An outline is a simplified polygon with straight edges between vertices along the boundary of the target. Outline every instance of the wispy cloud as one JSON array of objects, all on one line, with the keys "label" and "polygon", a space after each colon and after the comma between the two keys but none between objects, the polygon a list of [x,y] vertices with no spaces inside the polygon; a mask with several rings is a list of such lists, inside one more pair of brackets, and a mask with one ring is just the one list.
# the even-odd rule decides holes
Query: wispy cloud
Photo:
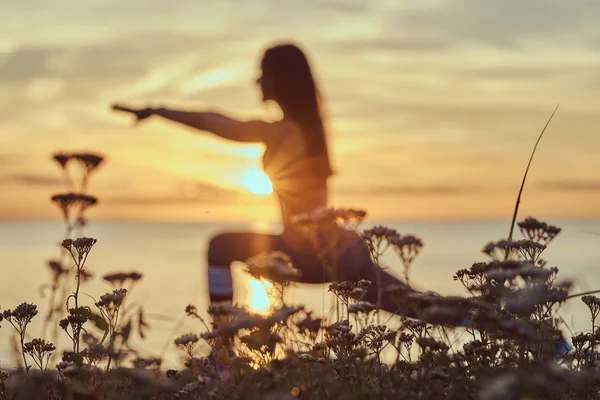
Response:
[{"label": "wispy cloud", "polygon": [[[600,13],[600,4],[591,2],[573,2],[566,0],[550,1],[540,0],[532,0],[525,2],[518,0],[444,0],[433,2],[424,2],[423,6],[407,10],[400,10],[390,17],[390,22],[394,22],[398,29],[415,29],[425,27],[428,31],[436,33],[441,36],[451,37],[458,41],[465,43],[469,42],[502,47],[516,48],[533,44],[580,43],[588,44],[600,34],[600,28],[595,20]],[[574,34],[573,27],[577,27],[578,34]]]},{"label": "wispy cloud", "polygon": [[8,154],[0,154],[0,166],[5,166],[15,164],[22,160],[23,156]]},{"label": "wispy cloud", "polygon": [[341,39],[334,42],[330,42],[324,41],[321,45],[323,48],[333,52],[345,54],[352,52],[359,52],[364,55],[386,55],[391,56],[403,53],[436,53],[450,51],[455,47],[456,43],[448,38],[434,38],[426,36],[412,35],[408,35],[401,37],[385,37],[379,36],[368,38],[362,38],[345,40]]},{"label": "wispy cloud", "polygon": [[425,185],[421,186],[413,185],[400,185],[367,185],[352,187],[341,187],[335,190],[336,194],[347,195],[355,195],[378,196],[382,197],[387,196],[435,196],[462,195],[477,192],[489,192],[490,188],[478,187],[474,186],[446,185],[441,184],[435,185]]},{"label": "wispy cloud", "polygon": [[16,173],[12,174],[8,174],[0,175],[0,183],[9,183],[25,185],[32,186],[57,186],[65,184],[63,180],[55,177],[44,175],[29,173]]},{"label": "wispy cloud", "polygon": [[248,196],[241,192],[234,190],[224,188],[205,182],[200,182],[187,188],[186,194],[163,195],[140,195],[106,196],[105,203],[115,205],[138,205],[142,206],[151,205],[201,204],[238,204],[248,199]]},{"label": "wispy cloud", "polygon": [[538,183],[537,187],[541,189],[552,190],[564,191],[571,192],[578,192],[582,191],[587,192],[596,192],[600,191],[600,181],[596,180],[557,180],[555,181],[546,181]]}]

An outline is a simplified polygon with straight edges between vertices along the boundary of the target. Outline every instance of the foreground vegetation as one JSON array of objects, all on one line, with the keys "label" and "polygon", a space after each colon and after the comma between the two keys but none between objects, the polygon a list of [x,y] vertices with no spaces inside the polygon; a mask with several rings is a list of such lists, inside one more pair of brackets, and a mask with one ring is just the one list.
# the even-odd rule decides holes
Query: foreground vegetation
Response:
[{"label": "foreground vegetation", "polygon": [[[482,261],[456,272],[453,279],[466,288],[466,298],[415,292],[404,287],[382,288],[396,299],[399,310],[416,312],[417,319],[402,318],[400,327],[392,327],[378,311],[378,306],[362,300],[373,281],[335,282],[328,287],[337,299],[337,312],[319,317],[301,307],[285,304],[285,294],[299,274],[284,253],[260,254],[248,261],[248,274],[271,283],[272,310],[264,316],[231,304],[212,304],[208,311],[212,321],[205,321],[193,304],[184,311],[198,322],[198,330],[178,337],[172,345],[181,350],[182,362],[180,369],[162,370],[160,359],[142,357],[130,344],[133,336],[145,337],[148,329],[142,309],[127,304],[128,294],[143,276],[136,272],[117,272],[102,277],[113,289],[92,302],[80,297],[80,287],[93,276],[85,267],[97,239],[83,237],[86,210],[97,204],[97,199],[87,193],[87,182],[104,160],[93,154],[59,154],[54,157],[64,172],[69,192],[51,197],[63,214],[66,230],[59,257],[48,262],[51,279],[45,292],[48,303],[42,338],[32,338],[27,329],[33,318],[40,318],[36,305],[26,303],[0,310],[0,327],[14,330],[17,369],[0,371],[0,399],[275,399],[525,399],[600,399],[600,372],[597,365],[600,330],[595,323],[600,313],[600,299],[590,295],[580,298],[590,309],[590,330],[572,336],[573,348],[563,338],[558,310],[569,299],[571,284],[558,278],[559,270],[541,257],[561,228],[530,218],[517,223],[523,239],[492,241],[482,248]],[[421,239],[381,226],[364,230],[359,227],[366,215],[364,211],[323,209],[296,218],[297,226],[317,241],[326,256],[327,250],[335,246],[338,227],[358,231],[378,263],[385,251],[397,253],[408,282],[411,265],[423,246]],[[70,343],[58,350],[54,344],[62,339]],[[211,352],[203,352],[201,343],[207,344]]]}]

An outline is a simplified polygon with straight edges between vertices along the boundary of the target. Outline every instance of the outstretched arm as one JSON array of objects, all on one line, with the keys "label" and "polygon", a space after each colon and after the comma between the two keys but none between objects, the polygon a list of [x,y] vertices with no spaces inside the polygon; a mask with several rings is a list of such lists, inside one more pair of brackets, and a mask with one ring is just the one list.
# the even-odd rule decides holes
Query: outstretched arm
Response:
[{"label": "outstretched arm", "polygon": [[165,108],[149,108],[137,110],[122,106],[116,105],[112,109],[119,111],[129,112],[135,114],[138,121],[145,119],[153,115],[157,115],[163,118],[200,130],[210,132],[220,137],[238,142],[261,143],[266,143],[270,141],[273,136],[273,124],[263,121],[241,121],[230,118],[218,113],[206,112],[197,112],[173,110]]}]

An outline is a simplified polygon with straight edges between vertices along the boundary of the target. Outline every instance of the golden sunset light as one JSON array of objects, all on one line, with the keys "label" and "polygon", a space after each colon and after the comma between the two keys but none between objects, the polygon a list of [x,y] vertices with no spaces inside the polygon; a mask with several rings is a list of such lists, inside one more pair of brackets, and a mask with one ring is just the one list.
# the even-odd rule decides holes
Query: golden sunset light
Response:
[{"label": "golden sunset light", "polygon": [[[5,195],[0,198],[0,219],[51,219],[56,217],[39,194],[60,190],[60,173],[51,165],[50,153],[60,150],[94,149],[108,158],[94,189],[107,203],[94,213],[100,219],[130,218],[153,220],[204,220],[207,210],[215,220],[242,214],[248,205],[240,198],[225,205],[221,200],[232,188],[259,195],[271,193],[269,182],[256,170],[264,149],[259,145],[238,144],[153,119],[133,127],[132,120],[116,116],[108,110],[111,102],[219,111],[238,119],[278,119],[277,107],[261,104],[257,81],[261,51],[279,38],[295,38],[307,47],[325,102],[325,114],[335,174],[331,181],[331,203],[365,207],[373,217],[397,220],[468,219],[493,219],[509,217],[529,151],[550,112],[558,102],[561,106],[536,155],[525,191],[522,212],[535,211],[544,215],[582,218],[599,216],[600,192],[596,172],[600,167],[596,154],[600,140],[594,129],[600,122],[600,113],[595,105],[600,88],[595,77],[600,57],[594,46],[597,27],[590,23],[582,6],[569,12],[570,20],[539,2],[523,5],[526,11],[497,3],[498,12],[488,13],[484,5],[470,1],[388,2],[349,2],[347,6],[327,0],[326,4],[276,4],[269,0],[244,3],[221,2],[202,6],[187,0],[170,2],[168,14],[156,8],[136,13],[135,0],[130,9],[113,0],[88,9],[82,4],[74,8],[83,22],[76,26],[64,22],[72,3],[62,0],[32,10],[18,4],[8,11],[7,21],[19,21],[26,15],[39,22],[23,31],[16,22],[2,23],[0,53],[0,177]],[[189,197],[198,185],[210,185],[214,192],[194,204]],[[131,213],[128,204],[146,199],[155,203]],[[551,23],[532,26],[526,15],[537,15]],[[472,25],[462,20],[466,14],[474,16]],[[401,207],[383,208],[388,203],[405,204]],[[111,23],[96,23],[101,15]],[[177,199],[187,207],[183,213]]]},{"label": "golden sunset light", "polygon": [[270,194],[273,189],[272,185],[269,179],[265,173],[256,169],[248,170],[243,174],[242,179],[242,184],[252,193],[256,195],[263,195]]},{"label": "golden sunset light", "polygon": [[268,295],[266,291],[272,287],[269,281],[263,280],[258,280],[254,278],[250,277],[248,280],[249,287],[248,300],[248,304],[252,311],[262,314],[268,313],[269,307],[271,303]]},{"label": "golden sunset light", "polygon": [[412,399],[589,398],[600,393],[599,345],[600,283],[599,255],[600,221],[600,1],[542,0],[101,0],[0,0],[0,252],[4,266],[0,280],[0,399],[118,398],[305,399]]}]

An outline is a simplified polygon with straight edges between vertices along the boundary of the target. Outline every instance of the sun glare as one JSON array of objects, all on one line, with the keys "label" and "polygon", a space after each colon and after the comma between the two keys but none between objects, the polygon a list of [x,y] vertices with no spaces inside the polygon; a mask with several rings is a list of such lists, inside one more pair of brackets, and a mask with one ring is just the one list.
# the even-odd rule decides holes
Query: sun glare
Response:
[{"label": "sun glare", "polygon": [[242,184],[252,193],[258,195],[264,195],[269,194],[273,191],[272,185],[268,177],[261,171],[257,169],[252,169],[245,172],[242,177]]},{"label": "sun glare", "polygon": [[255,312],[263,314],[268,312],[268,309],[270,305],[270,301],[266,289],[270,289],[271,285],[268,281],[260,281],[253,278],[249,278],[249,284],[250,288],[249,293],[249,305],[251,309]]}]

